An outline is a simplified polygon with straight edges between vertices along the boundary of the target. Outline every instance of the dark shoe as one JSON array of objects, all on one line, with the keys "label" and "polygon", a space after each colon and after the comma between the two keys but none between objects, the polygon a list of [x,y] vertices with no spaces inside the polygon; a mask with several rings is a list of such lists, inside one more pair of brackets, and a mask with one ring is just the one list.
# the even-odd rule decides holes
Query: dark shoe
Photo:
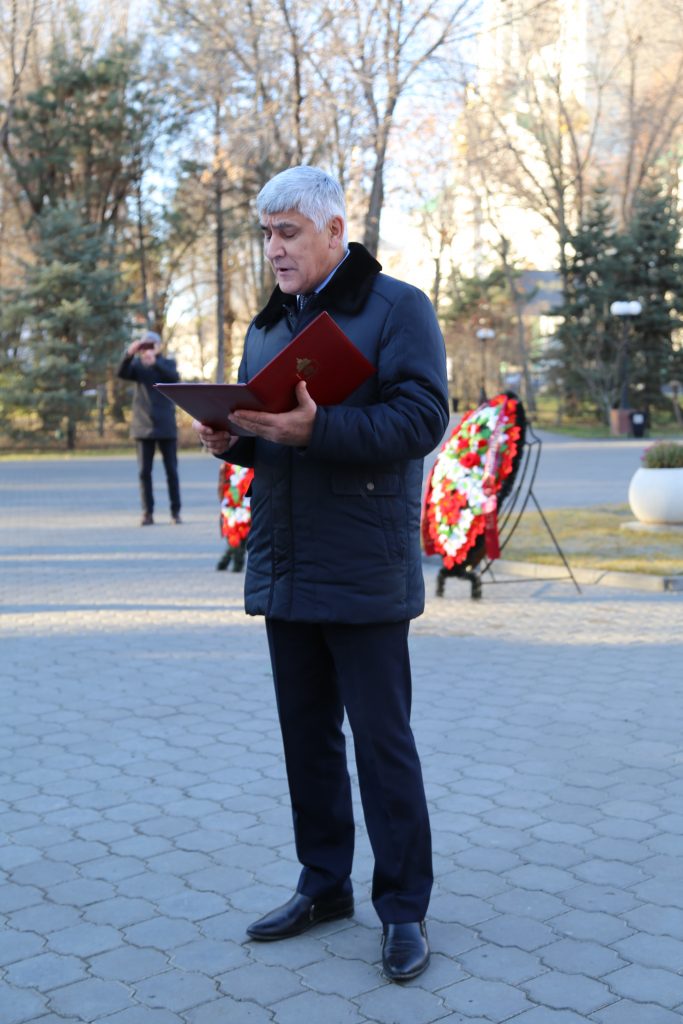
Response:
[{"label": "dark shoe", "polygon": [[230,563],[231,557],[231,552],[228,550],[221,558],[216,565],[216,571],[225,571]]},{"label": "dark shoe", "polygon": [[286,904],[272,911],[247,928],[247,934],[253,939],[261,941],[269,941],[287,938],[298,935],[323,922],[352,916],[354,909],[353,895],[346,895],[323,898],[315,900],[297,892]]},{"label": "dark shoe", "polygon": [[152,525],[154,522],[153,517],[151,513],[145,513],[142,518],[140,526]]},{"label": "dark shoe", "polygon": [[383,925],[383,943],[382,958],[384,975],[390,980],[400,982],[410,980],[417,977],[427,968],[430,958],[430,950],[424,922],[411,923],[387,924]]},{"label": "dark shoe", "polygon": [[178,525],[182,524],[182,520],[179,514],[176,514],[171,516],[173,525]]}]

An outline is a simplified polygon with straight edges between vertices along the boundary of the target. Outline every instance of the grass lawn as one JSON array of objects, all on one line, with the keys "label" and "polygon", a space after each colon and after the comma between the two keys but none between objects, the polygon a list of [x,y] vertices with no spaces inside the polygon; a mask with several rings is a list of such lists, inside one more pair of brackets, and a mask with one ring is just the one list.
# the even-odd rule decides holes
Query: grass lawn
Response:
[{"label": "grass lawn", "polygon": [[[545,515],[570,566],[613,571],[642,573],[671,576],[683,573],[683,530],[664,532],[633,531],[620,528],[623,523],[633,522],[633,515],[628,505],[606,505],[585,510],[579,509],[543,510]],[[514,533],[502,552],[502,558],[506,559],[555,565],[561,563],[551,538],[538,512],[533,508],[524,513]]]}]

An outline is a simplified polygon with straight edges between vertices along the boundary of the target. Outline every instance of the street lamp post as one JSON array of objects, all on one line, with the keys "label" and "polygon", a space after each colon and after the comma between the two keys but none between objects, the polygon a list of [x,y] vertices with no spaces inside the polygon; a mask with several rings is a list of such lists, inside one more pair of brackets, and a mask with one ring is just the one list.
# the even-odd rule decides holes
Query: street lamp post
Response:
[{"label": "street lamp post", "polygon": [[486,345],[487,341],[492,340],[495,336],[495,332],[492,328],[482,327],[476,331],[476,336],[481,345],[481,382],[479,400],[479,405],[487,401],[486,388]]},{"label": "street lamp post", "polygon": [[642,312],[642,304],[637,300],[629,301],[615,301],[610,304],[610,314],[621,319],[622,330],[621,357],[620,361],[621,371],[621,384],[619,404],[617,416],[618,423],[615,432],[621,434],[629,432],[629,424],[628,420],[629,410],[628,392],[629,388],[629,319],[638,315]]}]

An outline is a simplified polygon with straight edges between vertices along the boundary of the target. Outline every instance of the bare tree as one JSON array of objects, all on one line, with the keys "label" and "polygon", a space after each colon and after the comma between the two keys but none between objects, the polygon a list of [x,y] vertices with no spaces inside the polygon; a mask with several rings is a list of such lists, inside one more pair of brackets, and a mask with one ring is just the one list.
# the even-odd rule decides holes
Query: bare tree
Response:
[{"label": "bare tree", "polygon": [[402,0],[373,0],[369,3],[358,0],[342,0],[341,4],[329,7],[330,29],[338,37],[337,50],[355,77],[363,103],[363,118],[367,127],[367,168],[368,194],[363,243],[375,255],[379,245],[380,219],[385,197],[385,175],[389,145],[396,120],[399,101],[436,58],[450,46],[473,32],[478,5],[470,0],[448,3],[437,0],[409,4]]}]

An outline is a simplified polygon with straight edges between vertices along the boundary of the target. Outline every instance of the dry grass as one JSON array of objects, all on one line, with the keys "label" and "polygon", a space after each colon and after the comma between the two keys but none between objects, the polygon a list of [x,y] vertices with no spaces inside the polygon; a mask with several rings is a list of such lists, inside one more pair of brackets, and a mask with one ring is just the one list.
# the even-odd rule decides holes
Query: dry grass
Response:
[{"label": "dry grass", "polygon": [[[576,567],[671,576],[683,573],[683,531],[647,532],[621,529],[621,524],[634,521],[628,505],[610,505],[586,509],[543,510],[545,515],[570,565]],[[547,564],[558,564],[559,558],[550,536],[538,512],[533,508],[525,512],[511,538],[505,546],[501,556],[506,559]]]}]

